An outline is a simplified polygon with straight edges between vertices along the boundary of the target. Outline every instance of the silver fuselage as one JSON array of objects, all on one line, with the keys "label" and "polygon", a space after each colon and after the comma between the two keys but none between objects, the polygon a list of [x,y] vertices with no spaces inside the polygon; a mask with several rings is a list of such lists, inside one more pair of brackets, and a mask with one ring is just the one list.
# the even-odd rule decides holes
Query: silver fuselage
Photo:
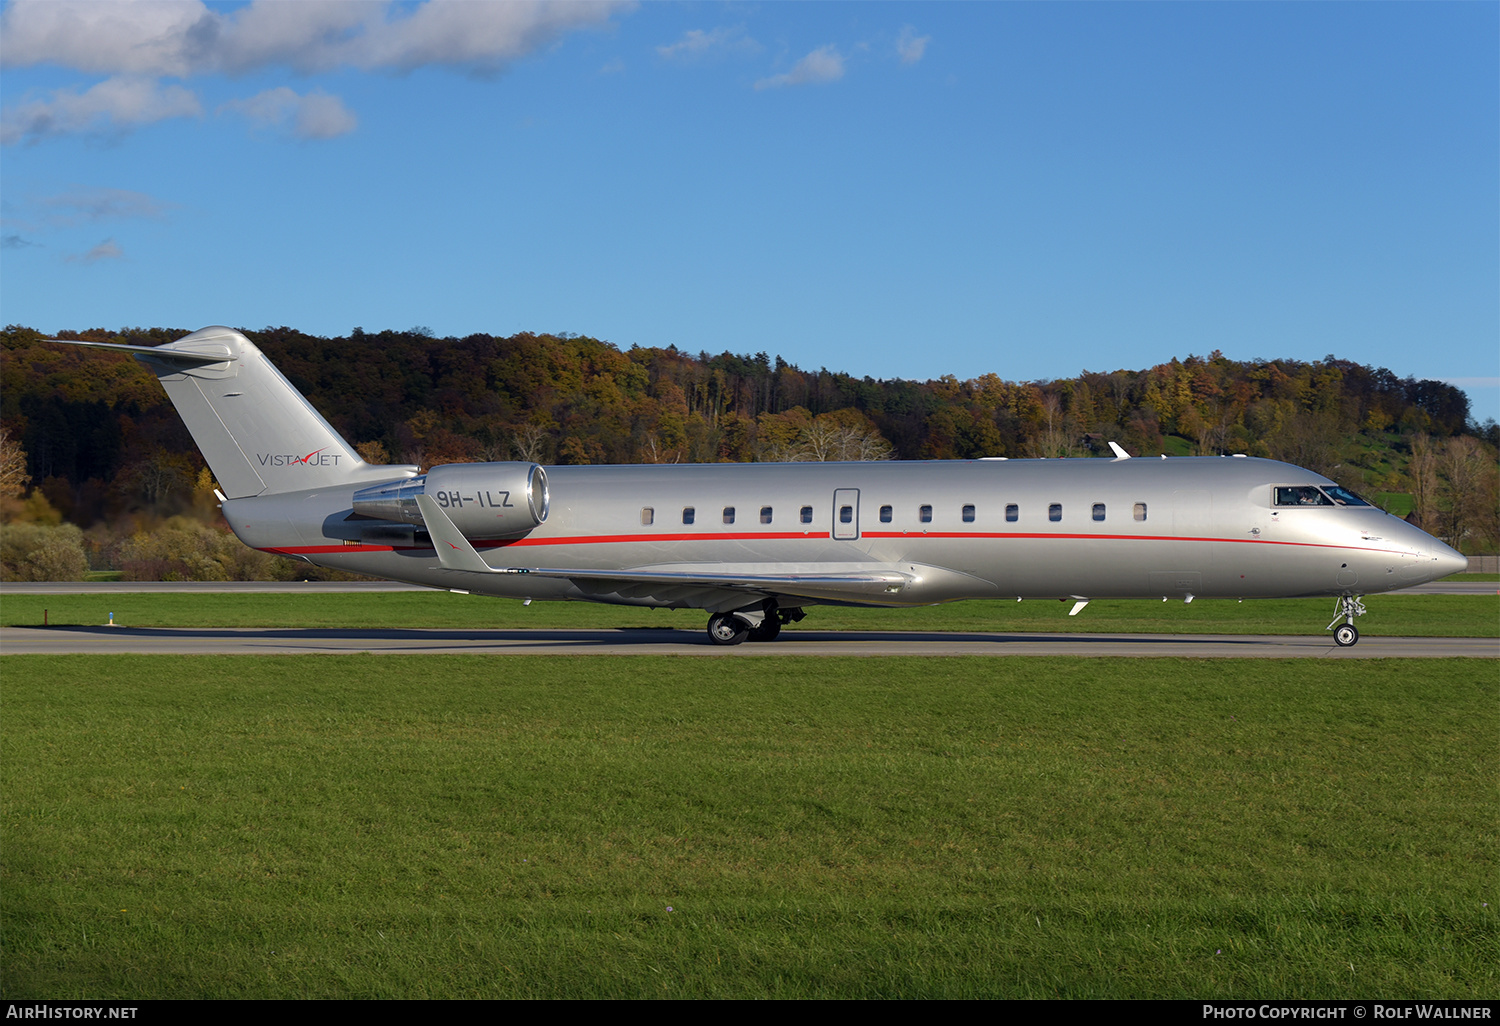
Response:
[{"label": "silver fuselage", "polygon": [[[971,598],[1251,598],[1366,594],[1419,584],[1463,569],[1463,557],[1430,535],[1372,506],[1276,507],[1275,486],[1331,484],[1325,477],[1284,463],[1243,457],[549,467],[550,516],[524,537],[494,541],[471,538],[488,563],[496,566],[664,572],[712,569],[721,574],[828,573],[893,567],[913,581],[893,594],[826,599],[864,605],[917,605]],[[387,525],[349,518],[354,488],[329,488],[227,501],[223,511],[236,533],[249,545],[336,568],[429,586],[523,598],[722,608],[734,602],[709,588],[620,588],[556,578],[458,575],[441,566],[421,531],[395,537]],[[804,598],[781,604],[818,605]]]}]

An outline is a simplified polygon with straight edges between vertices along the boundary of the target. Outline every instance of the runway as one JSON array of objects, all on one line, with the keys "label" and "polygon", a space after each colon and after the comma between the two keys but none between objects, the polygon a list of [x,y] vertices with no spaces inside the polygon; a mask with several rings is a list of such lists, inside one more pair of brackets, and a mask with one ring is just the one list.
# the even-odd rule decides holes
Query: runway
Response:
[{"label": "runway", "polygon": [[62,626],[47,628],[0,628],[0,654],[103,654],[264,655],[366,653],[522,655],[666,655],[753,658],[763,656],[1023,656],[1370,659],[1375,658],[1500,658],[1500,639],[1365,637],[1353,648],[1337,648],[1328,635],[1285,636],[1217,635],[784,631],[777,642],[726,647],[710,644],[704,632],[669,629],[571,630],[480,630],[221,628],[138,628],[91,626]]}]

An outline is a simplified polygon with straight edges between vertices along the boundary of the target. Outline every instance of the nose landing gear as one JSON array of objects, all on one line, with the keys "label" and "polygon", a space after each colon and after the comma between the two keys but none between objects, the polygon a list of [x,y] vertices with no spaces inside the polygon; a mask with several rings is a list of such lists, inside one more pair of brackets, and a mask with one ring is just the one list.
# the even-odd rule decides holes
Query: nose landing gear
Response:
[{"label": "nose landing gear", "polygon": [[[1361,600],[1362,596],[1343,595],[1337,601],[1337,612],[1332,622],[1325,629],[1333,631],[1336,645],[1340,647],[1350,647],[1356,644],[1359,638],[1359,632],[1354,623],[1355,617],[1365,614],[1366,610]],[[1346,621],[1340,625],[1340,620]]]}]

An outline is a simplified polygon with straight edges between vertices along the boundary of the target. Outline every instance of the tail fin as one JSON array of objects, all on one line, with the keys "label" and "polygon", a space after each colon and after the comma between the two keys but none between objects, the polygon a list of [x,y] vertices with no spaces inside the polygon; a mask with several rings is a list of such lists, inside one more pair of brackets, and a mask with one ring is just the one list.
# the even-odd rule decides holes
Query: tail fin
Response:
[{"label": "tail fin", "polygon": [[324,486],[410,476],[417,468],[368,466],[246,336],[225,326],[210,326],[159,347],[83,342],[69,343],[130,352],[157,375],[228,499],[303,490]]}]

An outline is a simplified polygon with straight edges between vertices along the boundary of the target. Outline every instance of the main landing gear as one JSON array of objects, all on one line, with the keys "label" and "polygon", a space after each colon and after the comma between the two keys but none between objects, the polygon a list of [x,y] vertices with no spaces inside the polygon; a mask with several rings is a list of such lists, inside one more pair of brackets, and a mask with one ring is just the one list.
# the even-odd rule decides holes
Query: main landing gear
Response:
[{"label": "main landing gear", "polygon": [[708,633],[712,643],[720,645],[738,645],[749,637],[752,626],[748,621],[732,613],[719,613],[711,616],[708,625]]},{"label": "main landing gear", "polygon": [[748,610],[714,614],[708,622],[708,634],[711,641],[718,645],[737,645],[747,640],[754,642],[770,642],[777,638],[785,624],[801,620],[805,615],[801,609],[782,609],[773,607],[765,610]]},{"label": "main landing gear", "polygon": [[[1354,623],[1354,617],[1365,614],[1366,610],[1361,600],[1362,596],[1343,595],[1337,601],[1337,614],[1326,629],[1333,631],[1336,645],[1340,647],[1350,647],[1356,644],[1359,638],[1359,632]],[[1340,624],[1341,619],[1346,621]]]}]

